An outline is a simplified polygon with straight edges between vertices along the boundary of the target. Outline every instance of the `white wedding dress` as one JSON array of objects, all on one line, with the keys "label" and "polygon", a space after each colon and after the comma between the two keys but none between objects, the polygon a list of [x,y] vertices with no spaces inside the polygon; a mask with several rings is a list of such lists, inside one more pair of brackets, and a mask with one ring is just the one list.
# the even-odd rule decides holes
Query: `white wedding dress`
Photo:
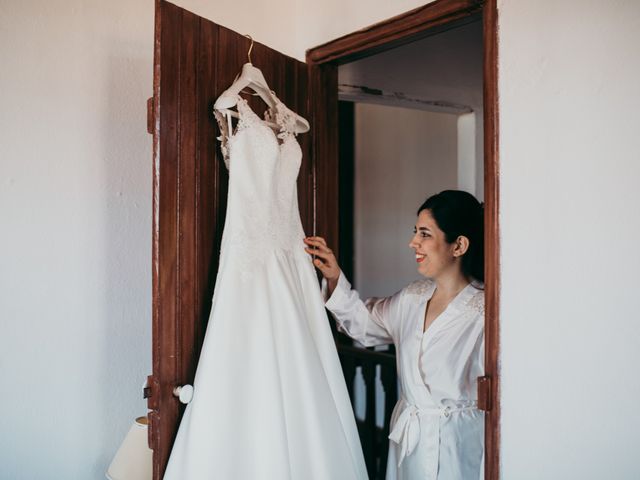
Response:
[{"label": "white wedding dress", "polygon": [[[164,480],[364,480],[367,474],[351,405],[313,266],[302,241],[304,237],[298,207],[296,181],[303,153],[294,135],[295,115],[280,101],[261,118],[252,111],[244,99],[238,97],[239,122],[235,132],[229,132],[229,122],[217,111],[216,116],[222,131],[222,149],[229,172],[228,206],[212,309],[194,382],[194,395],[183,416],[165,474]],[[267,121],[276,123],[281,129],[277,133],[269,127]]]}]

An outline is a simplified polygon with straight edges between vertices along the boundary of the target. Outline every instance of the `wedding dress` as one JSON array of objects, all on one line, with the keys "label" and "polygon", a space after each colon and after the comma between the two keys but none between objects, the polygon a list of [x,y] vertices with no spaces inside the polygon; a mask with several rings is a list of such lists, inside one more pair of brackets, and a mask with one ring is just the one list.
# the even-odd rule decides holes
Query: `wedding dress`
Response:
[{"label": "wedding dress", "polygon": [[[238,95],[238,124],[234,132],[229,119],[219,112],[214,113],[221,127],[222,152],[229,171],[228,206],[212,309],[195,377],[193,399],[186,407],[164,476],[165,480],[362,480],[368,478],[351,405],[311,259],[304,251],[303,232],[298,207],[296,181],[303,153],[296,139],[294,113],[279,100],[261,118]],[[279,133],[268,126],[276,123]]]}]

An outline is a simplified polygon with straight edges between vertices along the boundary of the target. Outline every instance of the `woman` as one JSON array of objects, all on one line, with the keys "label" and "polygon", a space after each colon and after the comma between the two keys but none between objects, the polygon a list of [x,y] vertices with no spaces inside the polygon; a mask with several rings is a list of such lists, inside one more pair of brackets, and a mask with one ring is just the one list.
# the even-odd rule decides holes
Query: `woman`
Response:
[{"label": "woman", "polygon": [[477,377],[483,375],[484,354],[483,229],[483,209],[481,204],[468,192],[447,190],[429,198],[419,207],[414,234],[408,246],[415,252],[418,272],[427,278],[411,284],[390,297],[361,300],[342,273],[332,252],[321,237],[305,238],[307,252],[315,256],[314,264],[322,273],[326,306],[334,315],[340,330],[366,346],[395,344],[401,395],[391,418],[390,446],[386,480],[475,480],[483,477],[484,431],[484,415],[477,407]]}]

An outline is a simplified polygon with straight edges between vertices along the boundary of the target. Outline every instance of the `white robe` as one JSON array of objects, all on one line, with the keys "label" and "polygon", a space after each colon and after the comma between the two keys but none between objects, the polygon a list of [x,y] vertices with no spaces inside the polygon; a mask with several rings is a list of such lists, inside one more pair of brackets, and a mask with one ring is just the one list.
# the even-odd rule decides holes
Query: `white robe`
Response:
[{"label": "white robe", "polygon": [[389,451],[386,480],[476,480],[484,477],[484,413],[477,409],[477,377],[484,375],[484,291],[471,284],[465,287],[423,333],[426,304],[435,291],[435,282],[428,279],[416,281],[390,297],[369,299],[363,302],[341,272],[336,288],[329,299],[325,280],[322,287],[327,309],[331,311],[337,321],[339,329],[365,346],[395,344],[400,394],[391,418]]}]

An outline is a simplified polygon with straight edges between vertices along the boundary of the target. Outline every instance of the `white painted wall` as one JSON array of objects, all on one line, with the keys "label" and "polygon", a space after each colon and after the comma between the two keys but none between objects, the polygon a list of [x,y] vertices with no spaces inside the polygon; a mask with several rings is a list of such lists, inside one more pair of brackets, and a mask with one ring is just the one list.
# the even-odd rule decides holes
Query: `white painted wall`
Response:
[{"label": "white painted wall", "polygon": [[[153,2],[107,2],[71,0],[52,4],[29,2],[0,3],[0,146],[2,234],[0,238],[0,365],[1,373],[0,462],[3,478],[99,479],[133,417],[145,408],[138,385],[150,369],[150,202],[151,186],[150,139],[145,132],[145,100],[151,93]],[[640,262],[637,247],[640,237],[637,213],[640,139],[636,132],[640,107],[636,84],[640,69],[640,5],[635,0],[542,2],[500,1],[500,72],[502,227],[502,259],[503,479],[636,479],[640,472],[635,453],[640,442],[640,417],[635,406],[640,395],[639,361],[640,328],[634,291]],[[211,18],[301,59],[308,48],[423,4],[417,1],[253,2],[178,2],[190,8],[201,7]]]},{"label": "white painted wall", "polygon": [[147,412],[139,390],[150,368],[151,290],[151,138],[145,132],[145,100],[151,92],[153,8],[141,2],[2,2],[0,9],[0,91],[2,107],[0,111],[0,207],[2,222],[0,269],[0,376],[0,479],[99,479],[103,472],[135,416]]},{"label": "white painted wall", "polygon": [[458,176],[457,188],[468,192],[474,195],[480,201],[484,201],[484,153],[482,148],[484,141],[483,137],[484,133],[481,122],[476,121],[482,116],[477,112],[472,112],[457,116],[457,178]]},{"label": "white painted wall", "polygon": [[418,278],[415,259],[408,246],[416,220],[416,210],[427,197],[445,189],[457,188],[458,171],[457,158],[457,115],[370,104],[355,104],[355,145],[354,244],[355,284],[363,297],[389,295]]},{"label": "white painted wall", "polygon": [[640,415],[637,410],[640,396],[640,319],[637,290],[640,265],[640,217],[638,213],[640,168],[640,97],[637,90],[640,67],[640,2],[634,0],[609,2],[583,1],[547,2],[509,1],[500,2],[500,133],[502,212],[502,328],[503,414],[502,419],[503,479],[640,479],[637,455],[640,442]]}]

